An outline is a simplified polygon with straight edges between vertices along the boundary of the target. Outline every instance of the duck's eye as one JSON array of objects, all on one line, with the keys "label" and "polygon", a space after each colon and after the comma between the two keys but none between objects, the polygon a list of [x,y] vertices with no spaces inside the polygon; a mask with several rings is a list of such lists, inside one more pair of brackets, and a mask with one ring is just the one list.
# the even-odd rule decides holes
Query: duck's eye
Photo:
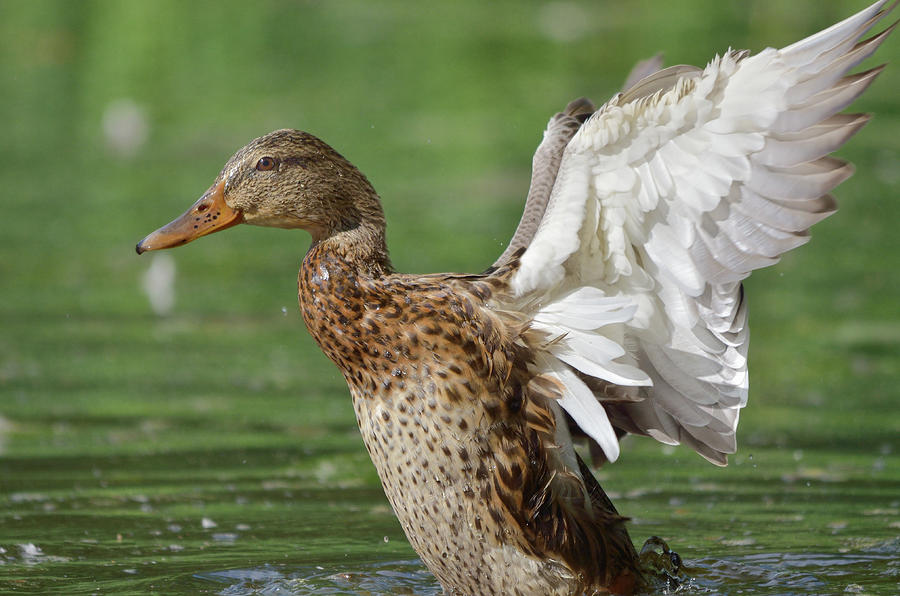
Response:
[{"label": "duck's eye", "polygon": [[267,171],[271,170],[276,166],[276,160],[272,157],[266,156],[259,159],[256,165],[256,170],[261,171]]}]

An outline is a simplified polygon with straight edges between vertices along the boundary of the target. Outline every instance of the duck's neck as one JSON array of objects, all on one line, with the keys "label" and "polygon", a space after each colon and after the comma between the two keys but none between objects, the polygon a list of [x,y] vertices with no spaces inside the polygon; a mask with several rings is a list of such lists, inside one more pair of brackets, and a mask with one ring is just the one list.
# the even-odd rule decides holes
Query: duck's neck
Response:
[{"label": "duck's neck", "polygon": [[313,237],[313,243],[303,260],[300,283],[310,280],[320,266],[331,268],[348,278],[364,277],[370,279],[378,278],[393,271],[386,244],[384,224],[364,223],[354,228],[333,233],[323,238]]},{"label": "duck's neck", "polygon": [[329,260],[341,262],[345,268],[370,277],[378,277],[392,271],[385,238],[386,222],[379,197],[369,181],[356,167],[332,150],[332,161],[339,175],[328,177],[320,181],[321,195],[327,198],[328,208],[323,210],[316,219],[316,224],[307,228],[312,236],[313,243],[303,263],[313,259],[320,260],[327,256]]},{"label": "duck's neck", "polygon": [[365,222],[354,228],[334,233],[323,239],[314,239],[304,261],[314,258],[320,260],[327,256],[329,261],[342,263],[340,267],[370,278],[377,278],[393,271],[386,244],[384,223],[376,222]]}]

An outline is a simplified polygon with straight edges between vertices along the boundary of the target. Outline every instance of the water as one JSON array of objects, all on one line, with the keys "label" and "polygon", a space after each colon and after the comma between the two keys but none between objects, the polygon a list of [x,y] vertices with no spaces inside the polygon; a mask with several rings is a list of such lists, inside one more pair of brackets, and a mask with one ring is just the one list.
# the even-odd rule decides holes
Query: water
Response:
[{"label": "water", "polygon": [[[845,593],[850,594],[872,594],[889,593],[891,578],[896,584],[900,578],[900,565],[895,544],[852,555],[839,555],[816,553],[797,555],[773,553],[725,559],[705,558],[690,561],[679,575],[681,584],[657,592],[673,594],[768,594],[776,595]],[[230,596],[261,594],[289,594],[302,595],[325,594],[441,594],[440,588],[419,562],[412,560],[327,568],[319,566],[313,569],[268,566],[254,569],[241,569],[199,574],[199,579],[222,585],[214,589],[217,593]]]},{"label": "water", "polygon": [[331,594],[403,594],[436,595],[442,592],[438,583],[418,560],[404,561],[389,561],[381,563],[332,565],[328,567],[318,565],[313,568],[293,568],[268,566],[261,568],[232,570],[202,574],[198,578],[223,585],[220,594],[234,596],[256,594],[285,594],[308,595]]},{"label": "water", "polygon": [[[336,450],[311,439],[303,449],[241,449],[157,455],[90,457],[26,457],[2,459],[3,490],[0,496],[0,591],[30,593],[61,591],[74,594],[134,592],[244,594],[439,594],[439,586],[410,549],[355,443]],[[660,534],[685,561],[678,588],[658,588],[661,593],[712,594],[793,594],[894,593],[900,585],[900,496],[895,481],[879,482],[877,469],[855,467],[848,461],[816,471],[797,467],[793,457],[787,459],[798,478],[777,469],[780,461],[765,450],[722,470],[699,466],[685,453],[668,454],[644,441],[630,444],[630,459],[600,474],[622,512],[633,517],[630,531],[638,544],[651,534]],[[760,464],[774,468],[760,473]],[[710,472],[698,479],[697,470]]]}]

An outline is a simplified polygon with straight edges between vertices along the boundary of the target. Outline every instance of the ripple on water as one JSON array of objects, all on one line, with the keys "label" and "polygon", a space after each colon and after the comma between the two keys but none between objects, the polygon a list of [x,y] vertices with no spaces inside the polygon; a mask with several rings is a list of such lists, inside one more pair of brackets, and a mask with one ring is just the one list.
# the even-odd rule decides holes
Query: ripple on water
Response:
[{"label": "ripple on water", "polygon": [[368,595],[385,594],[410,594],[430,596],[441,594],[440,586],[419,560],[373,563],[346,568],[317,566],[295,568],[272,566],[249,569],[239,569],[197,574],[198,578],[226,585],[219,593],[225,596],[260,595],[272,594],[309,595],[364,594]]},{"label": "ripple on water", "polygon": [[[879,593],[885,582],[896,587],[900,579],[900,567],[897,562],[900,551],[900,538],[867,549],[848,553],[762,553],[730,558],[707,557],[685,561],[681,575],[683,584],[670,593],[689,594],[705,594],[804,595],[828,593]],[[343,568],[334,565],[298,567],[273,566],[202,573],[195,577],[223,586],[217,593],[228,596],[278,594],[303,595],[324,595],[345,594],[374,595],[409,594],[436,596],[441,593],[440,586],[419,560],[364,564]]]},{"label": "ripple on water", "polygon": [[882,593],[878,586],[893,585],[895,589],[900,579],[900,569],[896,564],[900,549],[900,539],[884,542],[870,549],[846,553],[762,553],[727,559],[704,558],[688,561],[684,570],[686,581],[679,593],[756,594],[801,595],[849,592]]}]

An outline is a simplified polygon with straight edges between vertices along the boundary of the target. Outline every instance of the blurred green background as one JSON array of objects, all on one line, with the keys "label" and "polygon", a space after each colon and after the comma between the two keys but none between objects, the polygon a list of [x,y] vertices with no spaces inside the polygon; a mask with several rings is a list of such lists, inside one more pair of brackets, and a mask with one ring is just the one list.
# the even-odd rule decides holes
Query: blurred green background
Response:
[{"label": "blurred green background", "polygon": [[[141,284],[155,256],[135,256],[135,241],[180,213],[207,188],[233,150],[277,127],[303,128],[325,139],[367,174],[384,200],[393,261],[401,272],[480,271],[497,257],[517,224],[529,178],[531,154],[550,115],[581,94],[601,102],[617,90],[634,61],[664,50],[667,64],[702,64],[729,47],[755,49],[789,44],[863,8],[868,2],[741,0],[501,2],[464,1],[451,3],[284,1],[239,2],[0,0],[0,540],[0,561],[12,571],[7,588],[73,586],[100,562],[108,563],[110,577],[149,578],[143,588],[190,585],[197,570],[259,565],[283,558],[305,562],[351,553],[360,560],[414,557],[388,510],[358,435],[343,379],[308,338],[296,308],[296,270],[309,242],[306,233],[240,227],[173,251],[176,302],[166,316],[154,315]],[[734,524],[749,523],[755,538],[735,546],[751,550],[777,541],[764,533],[778,520],[793,520],[793,534],[776,539],[783,550],[801,549],[811,536],[831,550],[864,546],[897,535],[900,338],[898,241],[900,161],[900,65],[892,65],[853,108],[876,117],[839,155],[856,163],[858,173],[835,192],[842,210],[815,228],[812,242],[748,281],[753,330],[751,396],[739,433],[740,452],[726,471],[714,468],[686,451],[665,449],[649,440],[629,440],[621,461],[600,476],[635,522],[635,540],[661,533],[698,557],[727,542]],[[212,511],[239,529],[222,558],[210,557],[213,527],[199,521]],[[317,523],[366,512],[353,531],[322,529]],[[887,42],[870,65],[897,58],[897,37]],[[733,508],[712,514],[709,498],[736,501]],[[181,550],[154,531],[179,537]],[[713,493],[691,506],[691,493]],[[150,574],[147,561],[169,561]]]}]

